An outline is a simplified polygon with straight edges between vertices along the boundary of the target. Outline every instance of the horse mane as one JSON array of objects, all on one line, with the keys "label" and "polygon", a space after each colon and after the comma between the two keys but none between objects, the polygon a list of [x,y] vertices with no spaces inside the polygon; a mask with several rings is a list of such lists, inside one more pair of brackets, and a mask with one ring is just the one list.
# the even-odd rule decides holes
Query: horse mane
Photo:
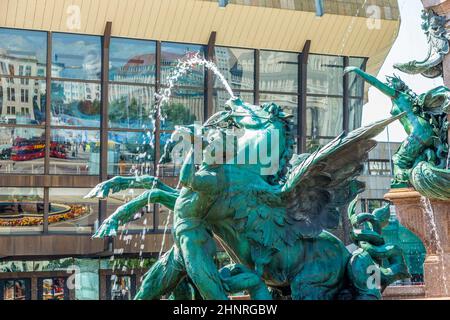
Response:
[{"label": "horse mane", "polygon": [[293,116],[285,114],[280,106],[274,103],[260,105],[262,109],[270,109],[270,111],[273,115],[275,119],[282,123],[285,130],[284,139],[285,137],[285,149],[280,157],[279,164],[279,168],[276,174],[269,176],[268,182],[273,185],[282,184],[285,182],[288,171],[291,166],[290,161],[294,154],[295,136],[294,129]]}]

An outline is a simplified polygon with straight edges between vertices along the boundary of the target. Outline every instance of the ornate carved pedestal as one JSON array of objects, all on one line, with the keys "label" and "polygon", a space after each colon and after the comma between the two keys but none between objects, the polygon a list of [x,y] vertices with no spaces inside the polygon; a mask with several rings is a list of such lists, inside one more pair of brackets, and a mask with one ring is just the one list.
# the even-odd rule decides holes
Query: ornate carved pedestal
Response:
[{"label": "ornate carved pedestal", "polygon": [[[407,228],[416,234],[423,242],[427,252],[427,256],[424,265],[425,294],[427,298],[450,296],[450,201],[441,201],[431,200],[430,202],[434,216],[433,222],[427,211],[427,204],[418,192],[412,189],[393,189],[384,197],[394,203],[399,221]],[[438,246],[437,237],[440,241],[441,247]],[[433,225],[436,226],[434,231]]]}]

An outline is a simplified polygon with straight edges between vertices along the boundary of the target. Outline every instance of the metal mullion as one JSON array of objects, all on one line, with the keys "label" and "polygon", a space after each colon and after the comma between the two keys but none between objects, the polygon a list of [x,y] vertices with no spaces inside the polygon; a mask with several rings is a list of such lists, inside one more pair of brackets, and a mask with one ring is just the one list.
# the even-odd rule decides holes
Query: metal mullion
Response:
[{"label": "metal mullion", "polygon": [[309,93],[305,94],[309,97],[317,97],[321,98],[319,97],[328,98],[344,98],[344,96],[342,95],[326,94]]},{"label": "metal mullion", "polygon": [[[111,36],[112,22],[107,21],[105,27],[102,39],[102,53],[101,76],[100,82],[101,88],[101,106],[100,143],[100,159],[99,178],[101,182],[108,179],[108,130],[108,101],[109,103],[108,94],[109,68],[109,51]],[[99,200],[99,215],[98,217],[99,223],[103,222],[107,215],[107,200]],[[111,238],[105,241],[105,247],[109,247],[110,243],[112,245],[113,239]]]},{"label": "metal mullion", "polygon": [[[154,116],[156,117],[155,122],[154,134],[155,134],[154,141],[155,139],[155,157],[153,165],[155,174],[156,177],[158,174],[158,163],[160,155],[160,127],[159,110],[157,109]],[[159,92],[161,85],[161,41],[156,41],[155,54],[155,61],[156,65],[155,72],[156,70],[155,79],[155,92]],[[158,230],[159,220],[159,205],[155,205],[153,212],[153,231]]]},{"label": "metal mullion", "polygon": [[311,43],[311,40],[306,40],[302,52],[298,56],[298,88],[299,92],[298,107],[299,115],[297,118],[297,127],[299,131],[297,135],[301,137],[298,140],[298,153],[306,153],[306,147],[307,121],[306,116],[307,118],[307,74],[308,60]]},{"label": "metal mullion", "polygon": [[2,124],[4,123],[0,124],[0,128],[1,127],[9,128],[7,127],[16,128],[31,128],[40,129],[44,129],[46,128],[45,124],[43,125],[34,125],[18,124],[14,124],[8,123],[10,124]]},{"label": "metal mullion", "polygon": [[[214,74],[210,69],[206,69],[205,81],[204,90],[205,88],[204,105],[204,121],[210,116],[212,115],[213,111],[213,103],[214,95],[213,97],[214,85]],[[207,46],[206,55],[206,59],[210,61],[214,61],[215,54],[215,50],[216,32],[212,31],[209,38]]]},{"label": "metal mullion", "polygon": [[[206,88],[203,86],[194,86],[180,85],[176,85],[171,89],[188,89],[202,91],[206,91]],[[166,85],[161,85],[160,88],[168,88],[168,86]]]},{"label": "metal mullion", "polygon": [[[343,78],[343,129],[345,133],[349,132],[349,96],[348,92],[349,88],[349,75],[350,74],[346,73]],[[349,66],[349,59],[348,57],[344,57],[344,69]]]},{"label": "metal mullion", "polygon": [[108,81],[108,84],[111,85],[118,85],[131,86],[148,87],[155,87],[155,84],[153,83],[148,83],[130,82],[112,81]]},{"label": "metal mullion", "polygon": [[255,48],[254,53],[254,103],[255,105],[259,105],[260,97],[259,98],[260,92],[260,65],[260,50]]},{"label": "metal mullion", "polygon": [[101,130],[101,128],[97,127],[93,127],[75,126],[57,126],[51,125],[51,129],[58,129],[75,130],[80,130],[97,131]]},{"label": "metal mullion", "polygon": [[[254,94],[254,90],[250,89],[233,89],[233,92],[236,93],[236,92],[240,93],[242,92],[246,93],[250,93]],[[224,88],[214,88],[215,91],[219,91],[226,92],[228,91]]]},{"label": "metal mullion", "polygon": [[258,92],[261,94],[265,94],[280,95],[294,95],[299,96],[299,93],[297,92],[288,92],[272,91],[263,90]]},{"label": "metal mullion", "polygon": [[[126,86],[132,87],[136,87],[152,89],[152,88],[156,90],[156,84],[154,83],[150,84],[140,83],[126,82],[112,81],[108,81],[108,90],[111,85]],[[146,129],[124,128],[117,127],[112,127],[108,126],[108,132],[112,131],[131,132],[143,132],[147,131]]]},{"label": "metal mullion", "polygon": [[46,148],[45,146],[44,165],[44,175],[48,175],[50,170],[50,156],[51,134],[51,70],[52,62],[51,64],[52,52],[52,32],[47,32],[47,48],[46,83],[46,98],[45,121],[45,142]]},{"label": "metal mullion", "polygon": [[65,82],[72,82],[85,83],[102,84],[102,80],[94,80],[82,79],[78,79],[72,78],[74,79],[68,78],[64,78],[52,77],[51,79],[52,81]]},{"label": "metal mullion", "polygon": [[37,76],[28,76],[14,75],[10,75],[0,74],[0,80],[1,78],[14,79],[22,79],[39,80],[46,80],[47,77]]},{"label": "metal mullion", "polygon": [[145,133],[149,131],[149,129],[144,129],[126,128],[110,128],[112,127],[108,128],[108,133],[111,132],[136,132]]}]

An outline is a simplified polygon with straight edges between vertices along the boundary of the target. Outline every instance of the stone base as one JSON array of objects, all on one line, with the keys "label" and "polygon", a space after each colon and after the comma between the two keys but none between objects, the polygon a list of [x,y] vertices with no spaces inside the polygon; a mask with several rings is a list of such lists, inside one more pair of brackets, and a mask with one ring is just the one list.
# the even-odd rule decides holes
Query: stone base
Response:
[{"label": "stone base", "polygon": [[[424,283],[425,297],[430,298],[450,296],[450,239],[449,235],[450,221],[450,201],[430,200],[431,207],[433,212],[433,220],[427,213],[426,204],[420,194],[412,189],[406,188],[404,189],[393,189],[384,197],[391,202],[395,205],[397,216],[401,224],[417,235],[423,242],[427,252],[427,256],[424,265]],[[440,241],[440,248],[437,244],[437,237]],[[432,228],[434,221],[436,228]]]},{"label": "stone base", "polygon": [[422,285],[417,285],[413,286],[409,285],[407,286],[393,286],[387,287],[383,294],[383,300],[406,300],[425,299],[425,287]]}]

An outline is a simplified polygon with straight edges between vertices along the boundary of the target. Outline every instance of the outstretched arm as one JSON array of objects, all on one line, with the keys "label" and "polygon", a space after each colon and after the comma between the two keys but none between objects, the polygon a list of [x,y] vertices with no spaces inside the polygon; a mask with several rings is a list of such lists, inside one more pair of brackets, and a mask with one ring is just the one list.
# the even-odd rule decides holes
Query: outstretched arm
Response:
[{"label": "outstretched arm", "polygon": [[105,236],[115,236],[119,226],[124,224],[133,220],[136,212],[149,203],[159,203],[167,207],[168,209],[173,210],[178,195],[177,193],[173,193],[158,189],[153,189],[145,192],[134,199],[116,209],[114,213],[105,220],[93,236],[93,238],[101,238]]},{"label": "outstretched arm", "polygon": [[111,179],[103,182],[99,184],[88,193],[84,198],[104,198],[108,197],[110,193],[114,193],[131,188],[144,189],[148,189],[157,188],[161,190],[174,193],[178,193],[177,190],[163,183],[156,177],[148,175],[138,176],[126,177],[118,176]]},{"label": "outstretched arm", "polygon": [[356,73],[358,75],[364,79],[365,81],[379,90],[384,94],[390,97],[391,98],[395,98],[397,95],[397,91],[390,87],[373,76],[366,73],[360,69],[356,67],[347,67],[344,71],[345,74],[352,72]]}]

